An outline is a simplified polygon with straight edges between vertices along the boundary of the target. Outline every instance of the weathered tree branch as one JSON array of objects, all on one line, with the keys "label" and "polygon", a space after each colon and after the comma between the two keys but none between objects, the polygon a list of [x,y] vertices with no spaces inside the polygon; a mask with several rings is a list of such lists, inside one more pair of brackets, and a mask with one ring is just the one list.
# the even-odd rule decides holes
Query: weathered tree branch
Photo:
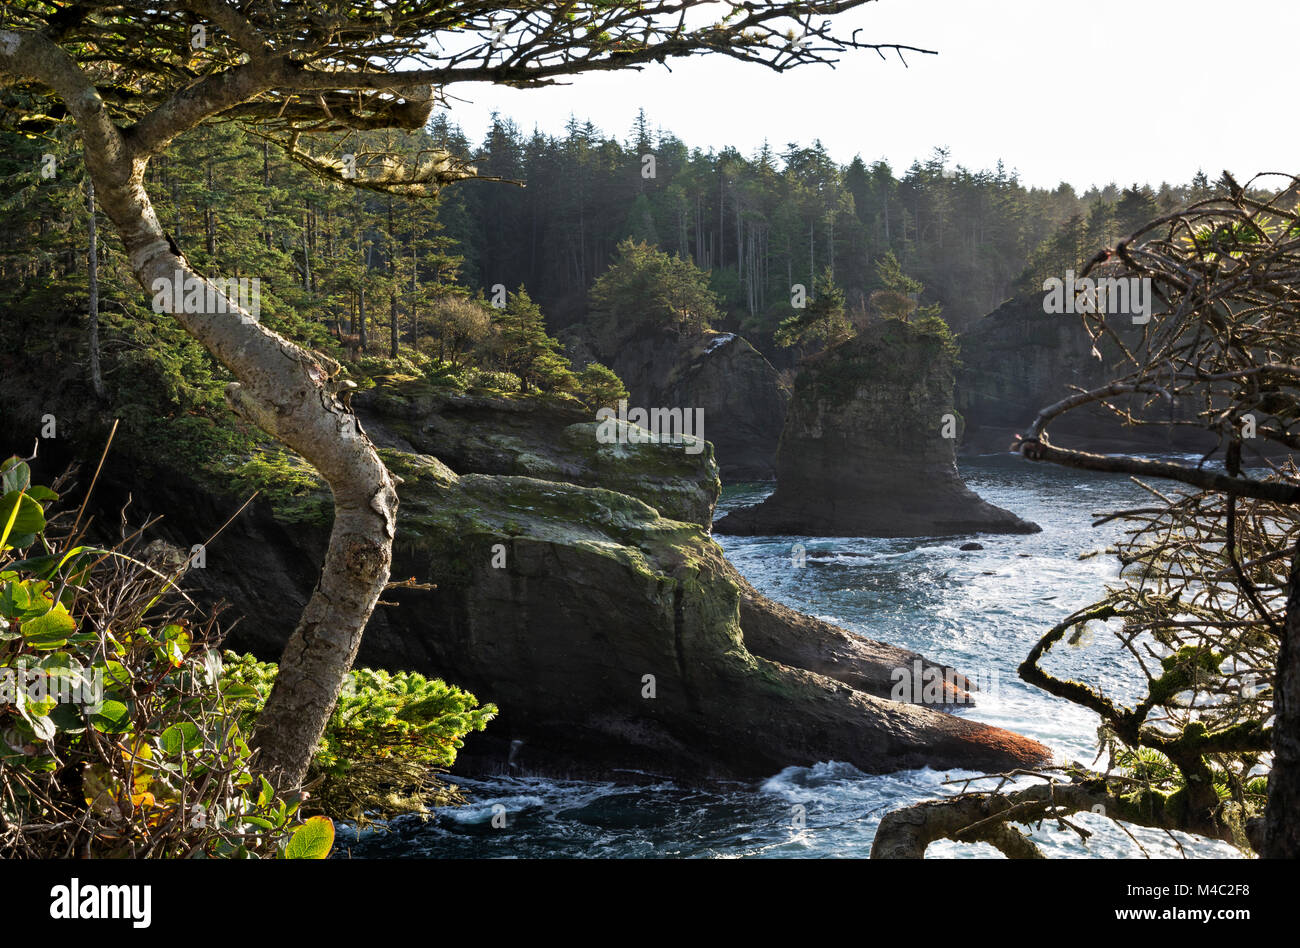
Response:
[{"label": "weathered tree branch", "polygon": [[[262,767],[280,790],[298,786],[357,650],[363,630],[388,577],[397,503],[394,483],[351,411],[339,399],[329,365],[266,328],[219,293],[169,246],[143,183],[148,162],[178,135],[206,121],[251,119],[295,159],[329,175],[336,159],[299,146],[299,137],[324,131],[375,128],[422,129],[446,87],[460,81],[538,88],[581,73],[632,68],[698,54],[719,54],[781,71],[808,63],[833,64],[832,54],[852,49],[920,53],[929,51],[835,35],[829,17],[869,1],[725,2],[715,23],[689,23],[696,13],[719,8],[696,0],[562,4],[522,0],[504,6],[484,0],[423,0],[383,5],[354,0],[325,4],[235,3],[224,0],[168,0],[129,8],[107,0],[85,0],[71,8],[42,4],[10,4],[0,14],[0,83],[62,102],[84,137],[87,166],[102,208],[121,236],[135,278],[150,292],[182,282],[209,290],[197,313],[175,306],[172,293],[157,293],[166,310],[236,376],[227,393],[232,409],[303,455],[331,485],[336,517],[321,578],[283,655],[277,680],[253,735]],[[448,156],[435,156],[408,168],[395,159],[350,183],[375,190],[424,195],[474,172]],[[193,29],[210,27],[213,35],[204,43],[191,43]]]},{"label": "weathered tree branch", "polygon": [[1207,490],[1285,504],[1300,504],[1300,484],[1235,477],[1202,468],[1194,468],[1172,462],[1116,455],[1103,455],[1071,449],[1058,448],[1043,439],[1017,441],[1016,449],[1029,460],[1046,461],[1073,468],[1100,472],[1169,479]]},{"label": "weathered tree branch", "polygon": [[943,838],[961,842],[990,842],[1011,858],[1041,858],[1041,852],[1019,832],[1020,840],[1008,834],[1008,821],[1028,825],[1081,812],[1095,812],[1126,823],[1172,831],[1182,831],[1234,843],[1234,831],[1227,823],[1209,818],[1188,820],[1181,809],[1158,794],[1137,792],[1100,775],[1064,782],[1053,779],[1008,793],[986,792],[961,794],[947,799],[923,802],[885,814],[874,838],[871,859],[922,859],[930,844]]},{"label": "weathered tree branch", "polygon": [[[260,754],[258,764],[281,790],[299,785],[361,641],[361,634],[389,576],[397,504],[396,485],[352,413],[335,395],[328,372],[312,354],[270,330],[226,298],[171,250],[142,182],[148,159],[132,148],[107,118],[102,101],[72,59],[38,33],[0,31],[0,72],[29,75],[59,92],[87,139],[86,160],[100,205],[119,232],[137,281],[164,302],[164,307],[236,377],[227,392],[233,409],[304,456],[330,484],[336,517],[322,574],[286,650],[277,679],[253,737]],[[204,287],[204,306],[197,312],[174,308],[172,285]],[[169,139],[182,128],[160,124],[160,137]]]}]

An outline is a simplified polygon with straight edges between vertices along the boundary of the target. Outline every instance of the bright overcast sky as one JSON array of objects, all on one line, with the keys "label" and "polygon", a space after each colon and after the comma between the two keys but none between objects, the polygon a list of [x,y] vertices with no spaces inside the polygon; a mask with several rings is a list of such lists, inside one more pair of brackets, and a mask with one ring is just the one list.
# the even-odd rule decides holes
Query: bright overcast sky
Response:
[{"label": "bright overcast sky", "polygon": [[880,0],[839,18],[845,35],[861,25],[863,38],[938,50],[939,56],[908,55],[908,67],[865,50],[846,53],[835,69],[809,65],[782,75],[713,55],[622,74],[601,73],[579,78],[567,86],[532,91],[464,84],[449,91],[467,101],[454,104],[452,116],[474,143],[482,140],[492,110],[514,119],[524,132],[561,133],[570,113],[624,139],[640,106],[654,125],[671,131],[694,148],[734,146],[749,155],[767,138],[775,148],[820,139],[837,161],[884,158],[900,173],[939,144],[950,147],[953,161],[971,168],[992,168],[1000,157],[1027,184],[1050,187],[1064,179],[1082,190],[1093,184],[1188,180],[1201,167],[1213,178],[1226,167],[1243,180],[1258,171],[1300,171],[1300,125],[1295,116],[1296,39],[1300,34],[1300,0],[937,0]]}]

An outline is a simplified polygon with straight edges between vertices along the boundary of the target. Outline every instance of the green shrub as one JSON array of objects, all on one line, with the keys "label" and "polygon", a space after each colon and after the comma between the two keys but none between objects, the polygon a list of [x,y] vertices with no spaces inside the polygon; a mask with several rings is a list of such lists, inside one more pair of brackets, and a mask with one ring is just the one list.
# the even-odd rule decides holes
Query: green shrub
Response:
[{"label": "green shrub", "polygon": [[[71,545],[49,514],[58,492],[31,483],[29,465],[14,457],[0,466],[0,668],[5,692],[0,696],[0,854],[10,857],[274,857],[285,854],[302,825],[296,798],[282,798],[251,771],[246,726],[234,713],[236,702],[221,686],[214,619],[201,620],[158,567],[123,550]],[[302,832],[293,854],[318,854],[326,830],[317,822]]]},{"label": "green shrub", "polygon": [[[480,706],[475,696],[452,685],[411,672],[393,673],[362,668],[350,672],[312,763],[306,783],[313,791],[306,806],[312,811],[362,822],[376,816],[383,818],[463,801],[456,789],[438,779],[435,774],[452,765],[467,733],[483,730],[498,711],[492,704]],[[278,670],[274,664],[259,662],[252,656],[226,652],[222,678],[228,693],[240,695],[242,715],[255,716],[269,692]]]},{"label": "green shrub", "polygon": [[629,393],[621,379],[614,371],[599,363],[593,362],[585,366],[579,374],[577,380],[578,396],[586,405],[594,410],[604,407],[616,408],[619,400],[628,398]]},{"label": "green shrub", "polygon": [[350,674],[311,767],[307,794],[282,798],[253,771],[247,738],[274,680],[277,667],[227,652],[223,662],[214,616],[205,618],[175,585],[162,558],[141,560],[123,546],[111,549],[71,544],[53,509],[58,491],[32,484],[28,465],[15,457],[0,466],[0,857],[145,857],[324,858],[333,844],[331,814],[359,820],[463,802],[459,792],[434,775],[452,764],[465,734],[485,727],[497,711],[461,689],[415,674],[359,669]]},{"label": "green shrub", "polygon": [[249,459],[234,467],[232,474],[237,490],[245,494],[257,489],[270,503],[277,518],[285,522],[328,524],[332,521],[333,505],[327,486],[312,466],[299,456],[276,445],[253,448]]},{"label": "green shrub", "polygon": [[499,395],[515,395],[520,389],[519,377],[512,372],[483,369],[473,369],[469,375],[466,389],[470,394]]},{"label": "green shrub", "polygon": [[934,336],[940,341],[945,351],[956,360],[960,352],[958,340],[946,321],[936,311],[917,316],[911,324],[922,334]]}]

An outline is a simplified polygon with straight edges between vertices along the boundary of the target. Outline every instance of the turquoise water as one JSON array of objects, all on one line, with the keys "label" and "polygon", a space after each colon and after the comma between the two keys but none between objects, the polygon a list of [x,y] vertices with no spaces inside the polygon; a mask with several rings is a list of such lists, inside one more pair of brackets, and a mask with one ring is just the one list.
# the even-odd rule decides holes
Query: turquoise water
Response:
[{"label": "turquoise water", "polygon": [[[1015,669],[1042,634],[1066,615],[1096,600],[1118,572],[1114,558],[1079,556],[1104,548],[1119,531],[1115,523],[1093,530],[1089,514],[1131,506],[1149,496],[1126,478],[1068,471],[1008,456],[965,459],[961,466],[968,485],[986,499],[1039,524],[1044,532],[1028,536],[886,539],[865,538],[723,537],[718,539],[737,568],[766,595],[864,635],[917,650],[975,677],[981,685],[977,706],[959,713],[1029,735],[1049,745],[1063,758],[1091,764],[1097,755],[1095,715],[1020,682]],[[811,767],[790,767],[759,782],[685,787],[649,774],[633,775],[637,785],[517,777],[455,781],[472,797],[469,806],[439,810],[428,822],[408,817],[394,822],[390,832],[340,833],[339,853],[368,857],[865,857],[883,812],[958,789],[943,782],[964,774],[924,769],[874,777],[830,760]],[[1226,844],[1132,828],[1136,841],[1100,816],[1084,814],[1074,820],[1094,834],[1085,846],[1074,832],[1044,825],[1033,837],[1053,857],[1237,856]],[[1100,630],[1073,647],[1060,646],[1048,659],[1049,670],[1101,685],[1107,694],[1123,699],[1135,693],[1136,672],[1107,632]],[[771,485],[737,485],[726,489],[718,513],[765,497]],[[938,843],[928,851],[931,858],[998,856],[986,845]],[[805,545],[805,567],[795,569],[790,552],[795,542]],[[974,539],[984,550],[960,551],[959,546]]]}]

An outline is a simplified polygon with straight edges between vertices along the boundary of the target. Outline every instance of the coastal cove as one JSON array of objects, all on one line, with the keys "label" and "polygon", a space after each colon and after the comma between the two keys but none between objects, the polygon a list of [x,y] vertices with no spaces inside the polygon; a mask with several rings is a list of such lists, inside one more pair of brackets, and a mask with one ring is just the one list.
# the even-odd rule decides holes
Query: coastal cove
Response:
[{"label": "coastal cove", "polygon": [[[719,537],[728,558],[760,592],[785,605],[957,668],[989,689],[975,693],[975,706],[956,713],[1043,741],[1061,758],[1091,765],[1097,753],[1096,716],[1020,681],[1015,669],[1042,634],[1064,616],[1098,599],[1119,572],[1112,556],[1079,557],[1103,549],[1119,532],[1114,523],[1092,530],[1090,513],[1118,509],[1146,496],[1127,478],[1070,471],[1005,455],[986,455],[959,462],[966,484],[984,499],[1042,526],[1041,534],[907,539],[851,538]],[[646,773],[628,772],[623,780],[569,780],[526,776],[453,778],[471,799],[464,807],[438,809],[428,821],[406,816],[393,822],[388,832],[340,827],[336,857],[690,857],[697,858],[866,857],[883,813],[963,788],[943,781],[974,774],[920,769],[869,777],[846,764],[828,761],[809,767],[790,767],[759,781],[687,785]],[[1235,857],[1241,854],[1225,843],[1131,826],[1132,840],[1113,822],[1084,812],[1074,821],[1094,834],[1086,847],[1075,833],[1044,824],[1033,838],[1049,856],[1129,858],[1154,857]],[[1141,682],[1127,679],[1113,636],[1100,629],[1053,655],[1051,669],[1096,684],[1121,701],[1140,695]],[[769,483],[725,487],[716,515],[762,500],[772,490]],[[928,855],[955,858],[998,856],[992,847],[940,841]],[[804,568],[792,565],[792,547],[804,544]],[[961,550],[974,538],[984,549]]]}]

